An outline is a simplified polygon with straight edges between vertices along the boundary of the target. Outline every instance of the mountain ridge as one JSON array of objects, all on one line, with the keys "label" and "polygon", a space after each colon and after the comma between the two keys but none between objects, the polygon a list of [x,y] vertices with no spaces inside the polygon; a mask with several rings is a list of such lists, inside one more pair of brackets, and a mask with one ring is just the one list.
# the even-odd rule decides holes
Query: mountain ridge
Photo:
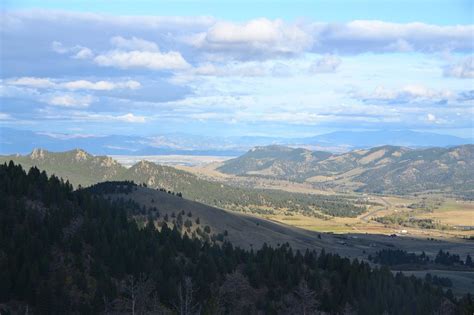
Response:
[{"label": "mountain ridge", "polygon": [[[255,147],[240,157],[225,161],[216,169],[221,172],[241,176],[263,177],[310,183],[317,188],[328,188],[345,191],[349,190],[362,192],[403,194],[427,191],[435,191],[459,194],[472,197],[474,185],[474,145],[469,144],[445,148],[414,149],[397,146],[385,145],[367,150],[361,149],[339,154],[321,151],[312,151],[301,148],[293,148],[277,145]],[[0,161],[7,162],[11,159],[27,167],[37,166],[49,173],[54,173],[69,180],[76,185],[89,185],[106,180],[132,180],[166,188],[173,191],[187,190],[194,191],[196,186],[206,187],[213,191],[221,191],[220,184],[200,179],[193,174],[171,167],[144,161],[139,162],[127,169],[115,160],[107,156],[93,155],[82,149],[75,149],[59,153],[37,148],[25,156],[17,155],[1,156]],[[195,198],[199,198],[200,193],[190,193]]]},{"label": "mountain ridge", "polygon": [[229,174],[240,176],[253,176],[301,182],[310,182],[319,187],[348,187],[353,190],[377,193],[393,193],[397,194],[412,193],[429,190],[437,190],[451,192],[457,190],[472,196],[474,185],[474,145],[468,144],[453,147],[417,149],[386,145],[365,150],[356,150],[340,154],[319,155],[321,158],[302,159],[293,157],[304,154],[309,155],[311,151],[302,151],[296,149],[276,147],[256,148],[237,158],[222,162],[216,170]]},{"label": "mountain ridge", "polygon": [[473,139],[462,138],[454,136],[427,132],[391,130],[367,131],[339,131],[315,136],[294,138],[254,136],[200,136],[180,133],[172,134],[143,136],[133,135],[105,135],[83,134],[67,134],[38,132],[2,127],[0,131],[1,136],[0,147],[0,154],[28,153],[36,147],[42,147],[51,151],[65,151],[79,147],[94,154],[105,155],[168,155],[172,154],[193,155],[238,156],[256,146],[279,145],[297,147],[341,153],[356,149],[365,149],[386,144],[406,146],[415,148],[420,147],[435,147],[467,144],[474,143]]}]

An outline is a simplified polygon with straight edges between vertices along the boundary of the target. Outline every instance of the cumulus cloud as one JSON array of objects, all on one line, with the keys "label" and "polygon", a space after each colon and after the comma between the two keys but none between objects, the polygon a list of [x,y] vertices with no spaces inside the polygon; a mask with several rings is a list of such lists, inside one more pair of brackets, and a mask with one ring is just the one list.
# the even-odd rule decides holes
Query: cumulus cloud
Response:
[{"label": "cumulus cloud", "polygon": [[91,49],[84,47],[82,47],[76,54],[71,57],[74,59],[89,59],[93,57],[94,55]]},{"label": "cumulus cloud", "polygon": [[342,53],[384,52],[393,51],[415,51],[429,53],[435,53],[441,51],[445,51],[468,52],[472,50],[472,35],[474,31],[474,25],[441,26],[415,22],[417,23],[393,23],[381,21],[376,21],[358,20],[345,23],[314,23],[313,26],[315,41],[314,50],[320,52],[332,51],[336,50]]},{"label": "cumulus cloud", "polygon": [[153,70],[170,70],[183,69],[190,66],[178,51],[161,52],[157,44],[137,37],[126,38],[119,36],[110,38],[110,42],[114,49],[95,55],[91,49],[78,45],[71,47],[67,47],[57,40],[52,43],[52,49],[59,54],[71,54],[71,58],[76,59],[92,59],[97,65],[102,66],[115,67],[124,69],[133,68],[147,68]]},{"label": "cumulus cloud", "polygon": [[98,56],[94,59],[95,63],[101,66],[105,66],[116,67],[124,69],[133,68],[145,68],[153,70],[174,70],[187,68],[189,65],[179,52],[171,51],[166,53],[143,51],[120,51],[114,50]]},{"label": "cumulus cloud", "polygon": [[[69,53],[77,55],[83,46],[66,47],[59,41],[77,37],[84,43],[87,39],[82,34],[87,34],[97,39],[104,35],[92,33],[97,29],[103,29],[114,34],[133,34],[129,39],[119,36],[113,37],[112,44],[119,49],[149,51],[160,45],[147,40],[138,38],[136,34],[144,37],[155,38],[157,34],[166,34],[167,41],[171,39],[175,50],[180,51],[180,45],[183,41],[190,46],[206,52],[228,53],[234,56],[251,58],[290,54],[311,51],[321,53],[356,54],[370,52],[382,53],[391,52],[411,52],[436,53],[444,51],[471,53],[473,49],[472,38],[474,31],[474,25],[436,25],[418,22],[412,23],[395,23],[372,20],[359,20],[342,23],[332,23],[313,21],[302,21],[294,23],[262,18],[238,23],[206,17],[115,16],[85,13],[44,10],[26,10],[5,12],[5,30],[13,34],[18,30],[17,24],[30,29],[47,27],[56,29],[58,34],[66,34],[52,43],[53,50],[59,53]],[[79,56],[90,56],[85,49]]]},{"label": "cumulus cloud", "polygon": [[55,52],[59,54],[70,54],[72,59],[89,59],[93,57],[94,55],[92,50],[86,47],[79,45],[77,45],[70,47],[63,45],[63,43],[58,41],[53,41],[51,45],[51,49]]},{"label": "cumulus cloud", "polygon": [[327,55],[317,60],[312,64],[310,68],[310,72],[315,73],[328,73],[335,72],[340,65],[342,60],[338,57],[333,55]]},{"label": "cumulus cloud", "polygon": [[111,81],[100,80],[95,82],[86,80],[78,80],[72,81],[56,82],[49,78],[25,77],[19,77],[21,78],[6,80],[7,84],[17,86],[22,86],[34,88],[52,88],[57,89],[80,90],[88,90],[107,91],[117,89],[137,89],[141,87],[141,84],[137,81],[132,80],[122,81],[115,82]]},{"label": "cumulus cloud", "polygon": [[123,82],[119,82],[101,81],[93,82],[85,80],[78,80],[76,81],[71,81],[62,83],[61,86],[67,89],[74,90],[82,90],[80,89],[89,90],[104,90],[125,89],[137,89],[141,87],[141,85],[139,82],[131,80]]},{"label": "cumulus cloud", "polygon": [[67,107],[88,107],[93,101],[94,100],[92,96],[88,95],[82,96],[83,95],[63,94],[61,95],[57,95],[53,96],[47,100],[47,103],[54,106]]},{"label": "cumulus cloud", "polygon": [[116,67],[124,69],[133,68],[145,68],[153,70],[174,70],[187,68],[189,65],[179,52],[175,51],[164,52],[160,52],[159,47],[155,43],[134,37],[128,39],[118,36],[111,38],[111,43],[116,49],[108,51],[95,57],[94,62],[101,66],[105,66]]},{"label": "cumulus cloud", "polygon": [[449,65],[445,67],[443,73],[445,77],[466,78],[474,78],[474,56],[470,56],[457,63]]},{"label": "cumulus cloud", "polygon": [[285,23],[280,20],[271,20],[262,18],[241,23],[218,21],[206,31],[187,36],[185,42],[196,48],[210,52],[227,53],[240,58],[252,58],[271,57],[277,55],[289,55],[309,51],[321,53],[359,54],[369,52],[381,53],[396,52],[412,52],[435,53],[440,51],[469,52],[473,50],[472,37],[474,30],[474,25],[441,26],[422,23],[393,23],[381,21],[365,20],[359,20],[346,23],[324,23],[320,22],[293,24]]},{"label": "cumulus cloud", "polygon": [[243,58],[251,57],[255,55],[262,56],[285,55],[297,53],[301,52],[310,47],[311,43],[311,36],[297,25],[287,24],[280,20],[272,20],[261,18],[242,23],[236,23],[225,21],[219,21],[206,31],[187,37],[186,42],[191,45],[199,49],[203,49],[208,51],[233,53],[237,56]]},{"label": "cumulus cloud", "polygon": [[139,38],[135,37],[132,37],[129,39],[119,36],[115,36],[110,39],[111,44],[116,47],[120,49],[129,50],[155,51],[159,51],[158,45],[156,43]]}]

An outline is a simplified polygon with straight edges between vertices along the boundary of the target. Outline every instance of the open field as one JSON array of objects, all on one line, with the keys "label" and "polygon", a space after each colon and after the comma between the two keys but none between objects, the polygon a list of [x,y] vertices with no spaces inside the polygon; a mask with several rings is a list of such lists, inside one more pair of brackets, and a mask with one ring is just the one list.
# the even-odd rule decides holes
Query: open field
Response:
[{"label": "open field", "polygon": [[464,201],[448,200],[442,204],[439,208],[435,209],[432,213],[428,213],[422,214],[416,217],[423,218],[430,218],[439,221],[444,224],[456,226],[472,226],[474,230],[474,202]]},{"label": "open field", "polygon": [[144,160],[152,162],[159,164],[168,165],[178,165],[197,166],[207,164],[214,162],[221,162],[225,160],[233,158],[233,156],[211,156],[189,155],[158,155],[144,156],[122,155],[110,155],[110,157],[118,161],[118,162],[126,167],[130,167],[134,164],[140,161]]}]

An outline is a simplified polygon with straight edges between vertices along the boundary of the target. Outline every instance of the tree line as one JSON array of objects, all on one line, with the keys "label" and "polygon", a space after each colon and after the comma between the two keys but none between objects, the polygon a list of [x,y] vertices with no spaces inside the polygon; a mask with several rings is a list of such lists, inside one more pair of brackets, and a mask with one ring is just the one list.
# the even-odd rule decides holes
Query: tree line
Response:
[{"label": "tree line", "polygon": [[420,265],[435,264],[447,266],[464,266],[470,268],[474,268],[474,264],[471,256],[467,253],[466,259],[462,260],[458,254],[451,254],[447,251],[439,250],[436,256],[432,259],[423,252],[421,254],[411,253],[404,250],[396,249],[384,249],[376,252],[374,256],[369,255],[369,259],[375,263],[392,266],[409,264]]}]

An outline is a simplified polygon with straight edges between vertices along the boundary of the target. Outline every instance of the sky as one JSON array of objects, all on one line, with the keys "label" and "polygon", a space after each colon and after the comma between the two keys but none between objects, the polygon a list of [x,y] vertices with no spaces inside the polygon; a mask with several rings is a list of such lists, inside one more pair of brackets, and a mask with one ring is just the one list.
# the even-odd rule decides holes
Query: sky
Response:
[{"label": "sky", "polygon": [[1,39],[0,124],[5,127],[45,132],[78,135],[136,134],[144,136],[174,133],[184,133],[207,136],[265,136],[294,137],[311,136],[338,130],[421,130],[474,138],[474,33],[472,1],[236,1],[153,1],[149,0],[41,1],[6,0],[2,2]]}]

